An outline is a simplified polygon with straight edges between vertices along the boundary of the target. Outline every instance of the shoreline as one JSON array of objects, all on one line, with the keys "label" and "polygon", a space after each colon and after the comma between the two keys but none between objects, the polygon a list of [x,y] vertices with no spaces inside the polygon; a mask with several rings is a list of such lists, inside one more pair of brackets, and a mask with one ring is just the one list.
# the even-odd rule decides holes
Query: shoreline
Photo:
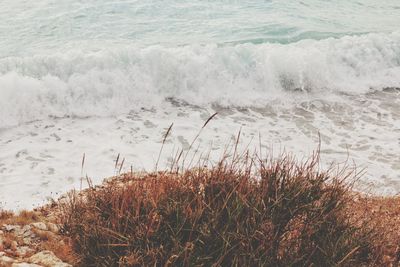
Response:
[{"label": "shoreline", "polygon": [[[93,178],[95,184],[100,184],[104,177],[115,175],[114,163],[119,153],[126,160],[121,172],[128,172],[131,166],[136,170],[153,170],[161,146],[162,136],[173,121],[174,126],[164,146],[161,168],[181,148],[186,151],[206,119],[215,112],[219,113],[202,133],[194,145],[202,152],[210,152],[218,162],[221,150],[233,140],[241,130],[241,146],[248,145],[252,149],[259,149],[259,136],[261,136],[263,153],[288,151],[292,152],[299,158],[308,157],[319,144],[318,132],[321,137],[321,156],[325,165],[336,162],[354,161],[358,168],[367,168],[367,174],[363,178],[362,191],[385,195],[394,195],[400,192],[400,163],[396,155],[400,154],[400,146],[392,145],[397,143],[396,118],[400,111],[397,104],[399,92],[377,92],[367,96],[343,96],[343,101],[312,99],[306,100],[307,96],[301,101],[292,103],[288,106],[281,102],[271,105],[266,104],[265,108],[245,108],[241,109],[213,107],[199,109],[188,106],[175,106],[167,102],[158,109],[134,111],[116,117],[98,118],[79,118],[48,119],[35,122],[2,132],[0,136],[0,174],[2,178],[0,189],[0,206],[7,209],[22,208],[31,208],[31,203],[43,204],[47,197],[57,198],[56,192],[64,193],[74,188],[79,189],[79,177],[87,175]],[[86,154],[85,167],[81,169],[82,153]]]}]

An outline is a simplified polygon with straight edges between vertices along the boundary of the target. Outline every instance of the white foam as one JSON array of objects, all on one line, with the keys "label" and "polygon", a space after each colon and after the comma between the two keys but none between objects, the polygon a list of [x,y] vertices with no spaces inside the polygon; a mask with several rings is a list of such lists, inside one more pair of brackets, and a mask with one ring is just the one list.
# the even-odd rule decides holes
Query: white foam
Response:
[{"label": "white foam", "polygon": [[308,95],[327,97],[340,93],[353,94],[361,94],[386,87],[400,87],[400,31],[389,34],[371,34],[360,36],[349,36],[338,39],[331,38],[319,41],[307,40],[285,45],[279,44],[245,44],[221,46],[213,45],[197,46],[193,45],[171,48],[156,46],[145,48],[124,45],[100,49],[96,52],[87,52],[91,49],[61,51],[45,55],[37,55],[30,57],[9,57],[0,59],[0,127],[6,127],[52,116],[106,116],[122,114],[139,107],[156,107],[167,97],[177,98],[195,105],[207,105],[215,103],[227,106],[262,106],[277,99],[290,99],[295,90],[299,90]]},{"label": "white foam", "polygon": [[[0,131],[0,208],[13,209],[31,208],[43,203],[47,197],[57,197],[68,190],[80,188],[80,177],[87,175],[98,185],[104,178],[116,174],[115,160],[120,152],[120,162],[125,158],[121,171],[130,171],[131,165],[135,171],[144,169],[150,171],[154,170],[163,137],[170,124],[174,123],[172,131],[166,141],[159,165],[160,170],[168,166],[168,158],[182,148],[187,153],[189,145],[209,116],[218,110],[218,115],[205,127],[193,147],[186,163],[190,161],[192,154],[198,148],[197,155],[206,154],[211,150],[211,159],[215,160],[220,157],[229,141],[235,138],[241,129],[241,141],[239,150],[249,148],[251,152],[259,149],[259,134],[264,157],[273,150],[275,157],[283,150],[293,153],[300,159],[307,157],[318,147],[319,135],[321,136],[321,159],[324,167],[332,162],[354,161],[359,169],[366,168],[365,174],[360,181],[362,186],[357,188],[381,194],[396,194],[400,192],[400,129],[397,124],[400,113],[400,91],[393,90],[358,96],[342,96],[341,101],[318,100],[306,101],[296,97],[297,104],[290,106],[282,105],[283,101],[276,101],[263,108],[240,109],[215,107],[211,108],[202,108],[186,106],[179,106],[163,103],[155,109],[145,109],[116,117],[96,118],[66,118],[41,120]],[[82,153],[86,154],[84,167],[81,173]]]}]

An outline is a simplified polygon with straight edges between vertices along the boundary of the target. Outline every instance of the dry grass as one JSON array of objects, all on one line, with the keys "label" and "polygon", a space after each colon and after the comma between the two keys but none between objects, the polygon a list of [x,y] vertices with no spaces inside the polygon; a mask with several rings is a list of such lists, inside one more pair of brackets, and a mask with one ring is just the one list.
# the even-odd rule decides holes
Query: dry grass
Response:
[{"label": "dry grass", "polygon": [[[207,160],[197,163],[201,167],[193,168],[192,164],[197,150],[189,158],[189,152],[178,151],[168,172],[156,172],[162,151],[161,147],[154,173],[130,173],[118,176],[98,187],[93,187],[88,177],[89,189],[82,192],[70,192],[66,201],[52,203],[51,208],[42,208],[41,215],[47,217],[54,207],[60,208],[53,219],[62,224],[62,237],[40,232],[35,233],[41,240],[40,247],[54,252],[59,258],[76,266],[398,266],[400,258],[400,198],[376,198],[355,194],[352,190],[352,183],[356,177],[356,173],[345,168],[320,171],[318,164],[318,154],[305,162],[297,162],[286,154],[277,160],[261,160],[261,155],[237,154],[240,131],[231,157],[226,156],[217,164],[211,167],[204,167]],[[24,224],[38,219],[34,213],[24,212],[16,216],[8,212],[0,212],[0,223],[11,221]],[[116,173],[120,173],[125,159],[119,164],[119,154],[115,164]],[[171,125],[164,136],[163,145],[173,125]],[[190,149],[200,134],[201,130],[191,144]],[[202,128],[213,118],[215,114],[206,121]],[[82,161],[82,170],[85,159],[84,154]]]},{"label": "dry grass", "polygon": [[4,210],[0,210],[0,224],[2,224],[8,220],[14,217],[14,213],[10,211]]},{"label": "dry grass", "polygon": [[38,212],[32,211],[22,210],[24,211],[19,212],[19,214],[14,218],[14,222],[15,224],[24,225],[30,224],[30,223],[39,221],[41,218],[40,214]]},{"label": "dry grass", "polygon": [[[255,157],[251,158],[247,155],[241,158],[237,157],[230,161],[225,159],[212,168],[194,168],[181,172],[161,172],[150,174],[128,173],[115,178],[100,186],[81,193],[71,192],[67,202],[60,205],[56,203],[35,211],[22,211],[17,214],[7,211],[0,211],[0,225],[11,224],[25,225],[37,221],[56,220],[63,223],[64,236],[45,231],[33,230],[39,241],[34,243],[37,250],[51,250],[62,260],[77,266],[139,266],[143,265],[164,266],[284,266],[288,265],[301,266],[311,265],[322,266],[400,266],[400,197],[376,197],[353,193],[351,184],[354,173],[343,171],[338,173],[318,171],[316,160],[301,164],[287,157],[273,162],[261,162]],[[20,242],[12,233],[3,233],[3,244],[1,249],[13,249],[15,241]]]},{"label": "dry grass", "polygon": [[348,202],[347,212],[352,218],[353,223],[357,224],[366,218],[370,221],[367,226],[374,234],[372,241],[373,253],[371,258],[370,265],[377,266],[399,266],[400,260],[400,197],[378,197],[356,194],[352,194],[351,201]]},{"label": "dry grass", "polygon": [[139,175],[130,173],[113,180],[98,188],[91,188],[83,194],[71,193],[68,202],[63,205],[62,219],[65,233],[71,237],[74,249],[81,257],[81,266],[311,266],[344,266],[365,265],[373,261],[375,248],[371,242],[375,236],[371,228],[365,226],[368,218],[362,216],[354,223],[346,208],[351,199],[349,177],[354,173],[345,171],[335,173],[318,171],[317,156],[305,163],[296,163],[290,156],[274,161],[262,161],[245,153],[242,157],[234,156],[231,160],[223,159],[215,167],[190,169],[180,172],[163,172]]},{"label": "dry grass", "polygon": [[25,225],[30,224],[30,223],[39,221],[42,217],[39,213],[35,211],[31,211],[23,210],[16,214],[10,211],[0,210],[0,225],[8,224],[19,225]]},{"label": "dry grass", "polygon": [[13,241],[15,241],[14,235],[13,235],[9,233],[5,233],[2,238],[3,240],[3,248],[6,249],[13,249]]},{"label": "dry grass", "polygon": [[53,239],[55,238],[51,238],[41,242],[40,246],[41,250],[49,250],[53,252],[56,256],[64,262],[66,262],[75,266],[79,263],[78,255],[73,251],[71,242],[69,238],[65,238],[59,239],[60,238]]}]

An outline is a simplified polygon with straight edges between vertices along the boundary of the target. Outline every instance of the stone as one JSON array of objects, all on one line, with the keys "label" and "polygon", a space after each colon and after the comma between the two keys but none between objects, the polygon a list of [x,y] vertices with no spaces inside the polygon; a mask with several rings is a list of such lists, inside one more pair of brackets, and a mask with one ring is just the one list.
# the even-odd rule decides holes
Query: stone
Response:
[{"label": "stone", "polygon": [[31,262],[37,264],[42,265],[46,267],[72,267],[72,265],[62,262],[60,259],[55,256],[53,252],[49,251],[42,251],[34,255],[29,258],[29,262]]},{"label": "stone", "polygon": [[12,251],[16,251],[18,247],[18,243],[16,241],[12,241],[11,244],[10,248]]},{"label": "stone", "polygon": [[4,230],[7,232],[11,232],[16,231],[21,229],[22,228],[18,225],[4,225],[3,227],[3,231]]},{"label": "stone", "polygon": [[26,225],[22,228],[21,232],[23,233],[21,235],[24,237],[28,237],[32,235],[33,234],[31,230],[31,226],[30,225]]},{"label": "stone", "polygon": [[6,256],[1,256],[0,259],[0,267],[9,267],[13,262],[14,264],[14,259],[11,258]]},{"label": "stone", "polygon": [[40,265],[29,263],[21,262],[23,263],[14,263],[10,266],[13,267],[43,267]]},{"label": "stone", "polygon": [[49,231],[54,232],[52,233],[57,233],[59,232],[59,228],[56,224],[52,223],[48,223],[47,226]]},{"label": "stone", "polygon": [[3,235],[4,233],[1,229],[0,231],[0,235]]},{"label": "stone", "polygon": [[26,237],[21,241],[23,241],[23,245],[31,245],[32,244],[32,240],[31,237]]},{"label": "stone", "polygon": [[56,234],[52,233],[54,232],[39,230],[39,229],[35,231],[36,235],[39,239],[43,241],[55,239],[56,238]]},{"label": "stone", "polygon": [[16,252],[19,257],[25,257],[29,254],[31,254],[35,251],[27,246],[21,246],[16,249]]},{"label": "stone", "polygon": [[31,225],[32,227],[43,231],[47,231],[48,229],[45,223],[41,222],[35,222],[37,223],[32,223]]}]

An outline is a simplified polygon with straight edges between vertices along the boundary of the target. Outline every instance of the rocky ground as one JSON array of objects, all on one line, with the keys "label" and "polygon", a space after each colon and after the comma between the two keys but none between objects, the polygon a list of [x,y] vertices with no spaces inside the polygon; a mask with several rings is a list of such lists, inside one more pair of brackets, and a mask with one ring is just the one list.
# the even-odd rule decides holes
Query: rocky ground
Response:
[{"label": "rocky ground", "polygon": [[41,210],[29,211],[21,211],[18,215],[8,212],[0,212],[0,267],[37,267],[41,266],[46,267],[64,267],[73,266],[73,255],[70,243],[68,239],[60,234],[60,229],[55,216],[50,213],[48,208],[42,208]]}]

